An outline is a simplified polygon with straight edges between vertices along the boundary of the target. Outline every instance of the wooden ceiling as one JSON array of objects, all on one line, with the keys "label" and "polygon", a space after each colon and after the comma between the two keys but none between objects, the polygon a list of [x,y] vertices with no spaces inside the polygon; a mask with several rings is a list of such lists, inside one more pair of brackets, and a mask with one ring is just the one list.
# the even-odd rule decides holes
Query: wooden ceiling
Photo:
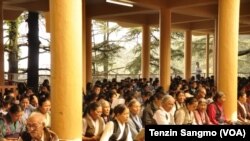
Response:
[{"label": "wooden ceiling", "polygon": [[[172,19],[172,29],[181,30],[187,30],[189,29],[197,33],[214,33],[215,21],[217,19],[218,7],[218,0],[125,0],[132,2],[134,6],[132,7],[128,7],[107,3],[106,0],[86,0],[86,9],[87,17],[90,17],[94,19],[106,20],[120,23],[121,25],[132,26],[139,26],[143,24],[147,24],[151,25],[158,26],[159,22],[159,12],[161,8],[170,8],[172,13],[171,17]],[[49,11],[49,0],[0,0],[3,2],[4,18],[9,20],[14,19],[21,13],[26,10],[33,11]],[[239,28],[241,34],[250,34],[250,0],[241,0],[240,11],[240,30]]]}]

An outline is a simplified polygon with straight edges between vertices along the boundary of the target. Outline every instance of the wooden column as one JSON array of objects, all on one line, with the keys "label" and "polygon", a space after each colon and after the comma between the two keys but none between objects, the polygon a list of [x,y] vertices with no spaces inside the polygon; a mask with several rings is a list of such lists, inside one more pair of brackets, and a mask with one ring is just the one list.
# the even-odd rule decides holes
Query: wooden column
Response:
[{"label": "wooden column", "polygon": [[192,72],[191,74],[191,70],[192,54],[192,34],[191,30],[187,30],[185,33],[185,44],[184,48],[185,47],[184,55],[185,61],[184,59],[185,63],[184,72],[184,77],[186,80],[190,80],[191,76]]},{"label": "wooden column", "polygon": [[171,51],[171,14],[170,9],[164,9],[162,8],[160,12],[160,50],[160,85],[163,86],[163,87],[165,91],[169,89],[171,75],[170,71]]},{"label": "wooden column", "polygon": [[213,48],[213,70],[214,80],[215,86],[219,87],[218,86],[217,84],[218,84],[217,80],[218,82],[218,56],[219,48],[218,50],[219,46],[218,48],[219,44],[218,46],[219,42],[218,29],[218,17],[215,21],[215,25],[214,36],[214,40],[213,45],[214,43]]},{"label": "wooden column", "polygon": [[82,90],[85,95],[86,93],[86,57],[87,57],[86,52],[87,48],[86,50],[87,43],[86,45],[87,42],[85,41],[87,40],[86,37],[86,28],[87,30],[86,25],[86,1],[84,0],[82,0]]},{"label": "wooden column", "polygon": [[86,21],[86,81],[87,83],[90,82],[94,81],[91,79],[93,79],[92,76],[92,22],[91,18],[87,18]]},{"label": "wooden column", "polygon": [[227,100],[224,105],[226,117],[230,119],[235,120],[237,119],[237,89],[238,55],[238,45],[239,23],[239,18],[240,0],[235,0],[231,1],[225,0],[219,0],[219,6],[218,25],[219,29],[218,30],[219,41],[218,48],[219,52],[218,59],[218,91],[222,91],[226,94],[226,98]]},{"label": "wooden column", "polygon": [[82,18],[82,0],[75,0],[71,1],[67,0],[50,0],[51,24],[51,53],[52,67],[51,78],[52,86],[51,99],[52,107],[51,111],[52,123],[52,130],[58,134],[59,138],[63,140],[80,141],[82,140],[82,73]]},{"label": "wooden column", "polygon": [[46,23],[45,25],[46,27],[46,32],[50,33],[50,12],[44,12],[44,15]]},{"label": "wooden column", "polygon": [[1,19],[0,26],[0,40],[1,38],[0,43],[0,85],[4,85],[4,52],[3,37],[3,14],[2,1],[0,1],[0,21]]},{"label": "wooden column", "polygon": [[207,39],[206,42],[206,76],[209,77],[209,52],[210,46],[209,45],[210,37],[208,33],[206,39]]},{"label": "wooden column", "polygon": [[147,80],[149,80],[150,74],[150,29],[149,25],[143,25],[143,30],[142,28],[143,34],[142,50],[141,65],[142,63],[141,67],[142,73],[142,78],[147,78]]}]

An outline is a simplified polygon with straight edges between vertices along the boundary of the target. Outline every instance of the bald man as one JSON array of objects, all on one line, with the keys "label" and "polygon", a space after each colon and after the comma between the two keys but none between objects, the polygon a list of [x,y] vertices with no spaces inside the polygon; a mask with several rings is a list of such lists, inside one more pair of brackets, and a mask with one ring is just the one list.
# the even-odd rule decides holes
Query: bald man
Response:
[{"label": "bald man", "polygon": [[17,141],[57,141],[59,140],[57,135],[53,132],[47,128],[45,126],[45,118],[43,114],[37,112],[33,112],[29,117],[27,120],[27,126],[26,124],[27,130],[27,131],[22,133],[21,136],[21,138]]}]

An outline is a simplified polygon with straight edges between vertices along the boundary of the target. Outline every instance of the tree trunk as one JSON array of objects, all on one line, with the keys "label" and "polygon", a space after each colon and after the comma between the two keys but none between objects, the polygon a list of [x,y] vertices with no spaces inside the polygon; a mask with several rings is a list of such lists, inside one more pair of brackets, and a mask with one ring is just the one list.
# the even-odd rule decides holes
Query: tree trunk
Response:
[{"label": "tree trunk", "polygon": [[9,71],[8,79],[11,85],[14,79],[15,81],[15,74],[19,73],[18,72],[18,45],[17,41],[18,37],[18,22],[17,20],[15,21],[10,21],[8,25],[9,25],[9,43],[8,47],[10,51],[9,54],[9,69],[8,73]]},{"label": "tree trunk", "polygon": [[39,66],[39,47],[40,43],[39,38],[39,23],[38,25],[39,14],[36,12],[29,12],[27,21],[28,23],[29,32],[28,33],[28,45],[29,43],[28,52],[28,81],[27,83],[28,87],[32,87],[32,88],[36,94],[38,92],[39,74],[38,70]]},{"label": "tree trunk", "polygon": [[108,68],[109,63],[109,59],[108,55],[104,55],[106,56],[103,63],[105,64],[103,64],[104,74],[105,78],[108,78],[109,70],[109,66]]},{"label": "tree trunk", "polygon": [[[106,22],[105,25],[105,29],[106,29],[104,33],[104,43],[105,41],[104,49],[108,49],[109,47],[109,22]],[[104,75],[107,79],[108,78],[109,64],[109,56],[107,55],[108,53],[106,55],[106,52],[104,52],[104,56],[105,56],[103,63]]]}]

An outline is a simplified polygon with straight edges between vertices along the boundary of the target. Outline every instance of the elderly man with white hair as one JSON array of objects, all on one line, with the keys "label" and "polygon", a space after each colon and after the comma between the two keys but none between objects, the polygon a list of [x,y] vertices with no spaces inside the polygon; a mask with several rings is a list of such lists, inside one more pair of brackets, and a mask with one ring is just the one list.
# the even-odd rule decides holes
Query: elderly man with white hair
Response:
[{"label": "elderly man with white hair", "polygon": [[27,130],[21,134],[21,138],[17,141],[57,141],[59,140],[57,135],[52,131],[45,127],[45,119],[44,115],[38,112],[33,112],[29,117],[27,120],[27,126],[26,124]]},{"label": "elderly man with white hair", "polygon": [[153,118],[156,122],[156,124],[161,125],[173,125],[175,124],[174,120],[174,116],[171,113],[171,111],[174,105],[175,105],[175,101],[174,97],[173,97],[170,95],[165,95],[162,100],[161,103],[162,103],[160,108],[154,113]]}]

